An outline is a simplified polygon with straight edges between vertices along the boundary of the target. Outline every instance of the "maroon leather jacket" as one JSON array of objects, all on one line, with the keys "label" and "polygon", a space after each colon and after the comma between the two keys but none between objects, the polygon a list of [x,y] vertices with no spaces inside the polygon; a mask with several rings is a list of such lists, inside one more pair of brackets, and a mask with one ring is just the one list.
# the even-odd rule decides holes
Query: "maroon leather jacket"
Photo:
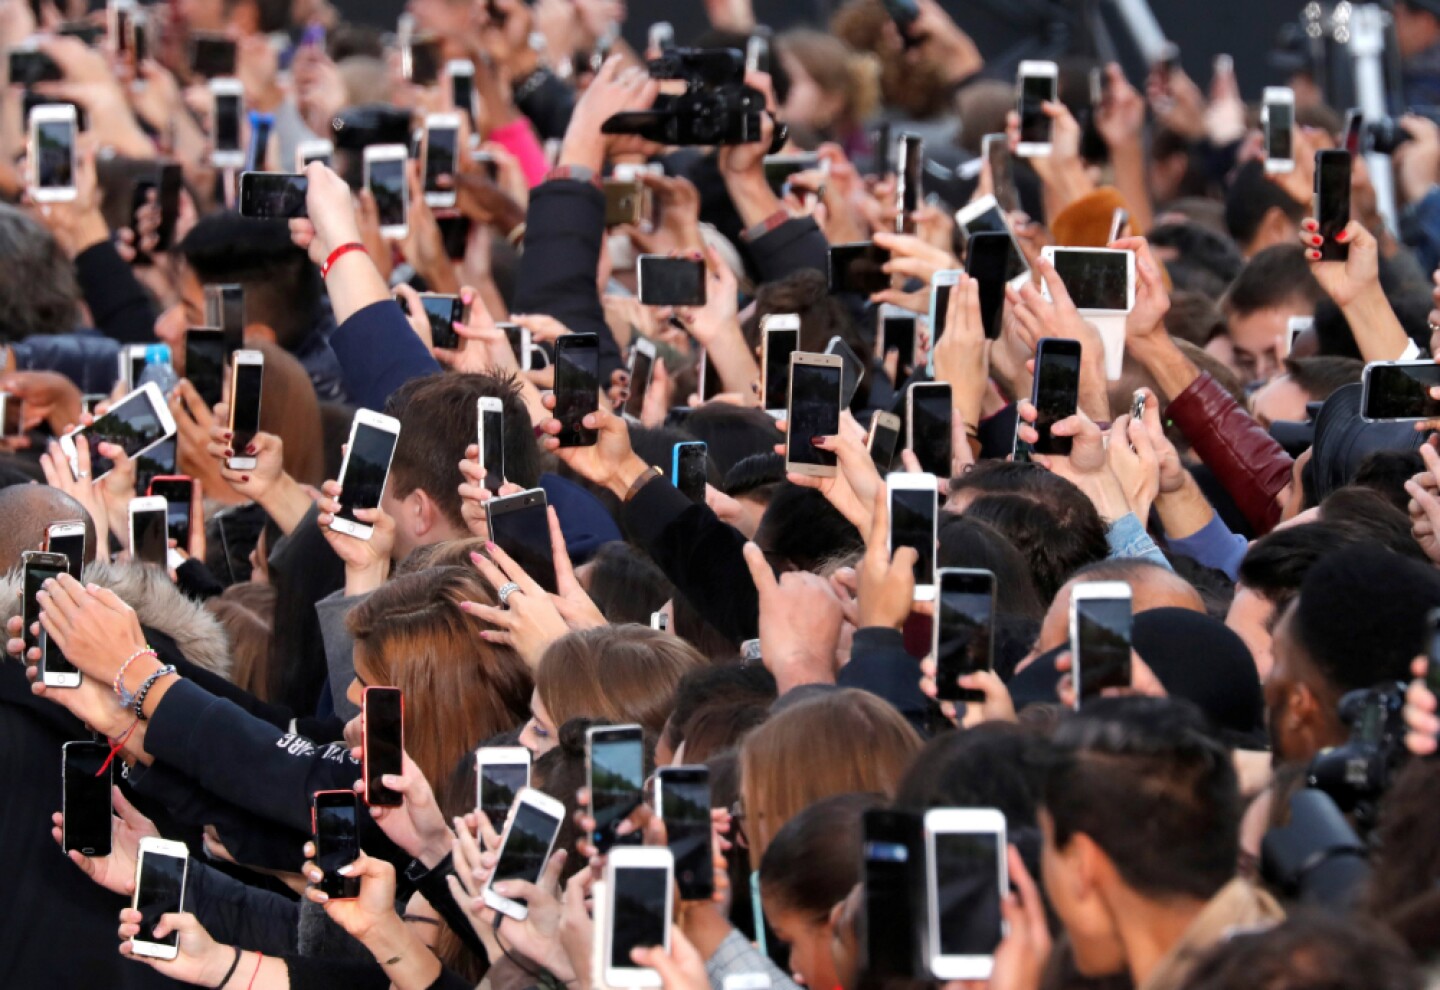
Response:
[{"label": "maroon leather jacket", "polygon": [[1178,426],[1200,459],[1207,465],[1234,500],[1258,536],[1269,532],[1279,520],[1283,508],[1276,499],[1290,481],[1293,461],[1276,440],[1248,414],[1219,383],[1204,371],[1169,404],[1165,414]]}]

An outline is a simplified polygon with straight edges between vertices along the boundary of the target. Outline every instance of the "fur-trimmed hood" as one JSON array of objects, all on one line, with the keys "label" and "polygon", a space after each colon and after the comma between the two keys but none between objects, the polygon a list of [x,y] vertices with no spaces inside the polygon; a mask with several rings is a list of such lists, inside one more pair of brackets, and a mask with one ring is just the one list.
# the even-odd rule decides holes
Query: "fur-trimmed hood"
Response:
[{"label": "fur-trimmed hood", "polygon": [[[228,680],[231,668],[231,653],[227,635],[219,622],[203,605],[184,596],[158,567],[127,564],[93,563],[86,566],[83,575],[85,581],[108,588],[135,610],[142,625],[170,637],[188,660]],[[21,585],[19,568],[5,575],[0,586],[0,618],[7,620],[19,613]]]}]

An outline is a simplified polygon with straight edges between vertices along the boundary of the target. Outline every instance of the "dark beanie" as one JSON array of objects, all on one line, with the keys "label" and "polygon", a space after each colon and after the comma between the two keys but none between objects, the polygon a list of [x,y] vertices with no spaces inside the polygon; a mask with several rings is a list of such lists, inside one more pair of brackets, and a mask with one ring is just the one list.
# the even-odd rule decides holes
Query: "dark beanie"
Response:
[{"label": "dark beanie", "polygon": [[1191,701],[1205,713],[1214,727],[1238,742],[1248,738],[1263,744],[1264,700],[1257,670],[1250,652],[1238,635],[1221,621],[1206,614],[1179,608],[1167,607],[1143,611],[1134,617],[1132,636],[1135,652],[1144,660],[1170,695]]}]

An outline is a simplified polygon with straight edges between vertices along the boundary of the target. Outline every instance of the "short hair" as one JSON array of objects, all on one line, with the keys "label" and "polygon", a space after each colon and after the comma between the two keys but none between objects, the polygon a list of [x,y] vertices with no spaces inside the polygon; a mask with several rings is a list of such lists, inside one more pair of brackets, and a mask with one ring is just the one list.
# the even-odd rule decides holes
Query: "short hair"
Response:
[{"label": "short hair", "polygon": [[[1376,450],[1367,455],[1362,461],[1349,485],[1332,493],[1324,502],[1330,504],[1342,491],[1361,489],[1379,496],[1400,514],[1400,518],[1409,532],[1408,508],[1410,497],[1404,486],[1413,476],[1426,470],[1425,464],[1418,450]],[[1322,507],[1321,517],[1327,515]]]},{"label": "short hair", "polygon": [[1420,969],[1394,933],[1378,923],[1353,912],[1338,914],[1314,907],[1287,918],[1277,926],[1259,931],[1241,931],[1219,941],[1198,961],[1185,985],[1189,990],[1335,990],[1362,986],[1372,990],[1419,990],[1426,985]]},{"label": "short hair", "polygon": [[81,294],[74,267],[57,241],[43,225],[12,205],[0,203],[0,257],[5,261],[0,267],[0,343],[12,343],[34,335],[69,333],[77,326]]},{"label": "short hair", "polygon": [[[802,268],[776,281],[765,283],[757,290],[753,314],[743,327],[746,339],[752,347],[758,347],[762,337],[761,328],[764,317],[775,314],[797,314],[800,319],[799,350],[818,353],[823,352],[832,337],[839,336],[858,354],[866,354],[869,348],[855,327],[849,311],[842,302],[830,293],[826,274],[811,268]],[[861,380],[854,401],[854,408],[863,409],[869,395],[870,380],[869,376]]]},{"label": "short hair", "polygon": [[673,586],[654,562],[629,543],[616,540],[601,545],[586,564],[585,579],[587,594],[610,624],[636,623],[648,624],[651,614],[660,608],[674,593]]},{"label": "short hair", "polygon": [[1220,232],[1194,221],[1160,225],[1148,235],[1152,247],[1174,249],[1178,256],[1164,264],[1177,292],[1188,291],[1212,300],[1219,298],[1244,266],[1244,260],[1232,240]]},{"label": "short hair", "polygon": [[71,496],[57,488],[38,484],[18,484],[0,488],[0,518],[6,522],[0,528],[0,574],[8,573],[20,565],[22,552],[41,549],[48,527],[56,522],[79,521],[84,522],[87,561],[94,560],[97,548],[97,535],[94,521],[84,506]]},{"label": "short hair", "polygon": [[684,741],[686,727],[696,714],[707,707],[756,701],[768,704],[777,698],[777,686],[774,676],[760,664],[727,664],[702,667],[684,674],[676,685],[672,707],[664,733],[665,739],[673,751]]},{"label": "short hair", "polygon": [[696,439],[706,443],[708,456],[723,478],[743,459],[761,453],[773,453],[774,446],[784,440],[773,419],[762,409],[736,406],[721,402],[709,402],[690,413],[684,420],[684,429]]},{"label": "short hair", "polygon": [[1169,335],[1202,347],[1216,337],[1224,335],[1227,330],[1226,319],[1214,299],[1196,292],[1180,290],[1172,294],[1170,308],[1164,319],[1165,330]]},{"label": "short hair", "polygon": [[936,566],[986,569],[995,575],[996,611],[1003,615],[1017,615],[1038,620],[1044,617],[1044,608],[1035,589],[1030,569],[1025,558],[1010,540],[993,526],[977,517],[945,513],[939,522]]},{"label": "short hair", "polygon": [[1161,899],[1180,895],[1207,901],[1235,875],[1241,807],[1237,777],[1228,751],[1210,735],[1204,716],[1190,703],[1174,699],[1130,697],[1096,699],[1059,725],[1053,735],[1043,779],[1041,802],[1052,820],[1054,845],[1063,850],[1076,834],[1085,834],[1110,858],[1124,883],[1143,896]]},{"label": "short hair", "polygon": [[1403,533],[1347,513],[1343,518],[1325,519],[1322,511],[1322,521],[1275,530],[1253,542],[1239,565],[1238,583],[1262,596],[1278,608],[1285,606],[1298,594],[1306,576],[1319,560],[1331,552],[1362,541],[1375,541],[1398,554],[1424,560],[1423,553],[1407,530]]},{"label": "short hair", "polygon": [[1297,245],[1276,245],[1261,251],[1253,256],[1233,281],[1222,302],[1223,309],[1229,315],[1247,315],[1297,300],[1316,305],[1328,298],[1313,274],[1301,248]]},{"label": "short hair", "polygon": [[1253,242],[1265,217],[1271,209],[1278,209],[1297,226],[1304,217],[1306,208],[1290,197],[1281,187],[1266,176],[1263,163],[1249,162],[1238,168],[1225,198],[1225,223],[1232,237],[1244,248]]},{"label": "short hair", "polygon": [[389,478],[390,491],[397,498],[403,498],[419,488],[427,493],[454,527],[465,528],[458,487],[462,479],[458,465],[477,438],[477,398],[486,397],[501,399],[504,424],[505,479],[524,488],[534,487],[539,478],[539,457],[527,408],[521,398],[519,382],[511,375],[446,373],[410,379],[388,397],[385,412],[401,421],[401,442],[396,445]]},{"label": "short hair", "polygon": [[864,813],[885,807],[885,795],[864,792],[833,795],[819,800],[799,812],[778,831],[766,849],[760,863],[759,878],[763,899],[819,923],[826,922],[834,905],[844,900],[862,878],[860,870]]},{"label": "short hair", "polygon": [[1190,582],[1170,568],[1154,560],[1143,557],[1109,557],[1085,566],[1072,573],[1070,580],[1101,581],[1116,581],[1131,585],[1153,579],[1179,591],[1188,590],[1194,594],[1197,601],[1201,601],[1199,593]]},{"label": "short hair", "polygon": [[734,498],[748,496],[767,503],[777,487],[786,480],[785,461],[784,456],[771,452],[753,454],[740,460],[726,473],[721,486],[724,492]]},{"label": "short hair", "polygon": [[1362,361],[1341,356],[1326,355],[1306,358],[1288,357],[1285,361],[1285,369],[1292,382],[1306,393],[1312,401],[1323,401],[1342,386],[1360,381],[1364,366]]},{"label": "short hair", "polygon": [[896,793],[895,806],[918,814],[933,808],[992,807],[1004,813],[1009,830],[1037,826],[1037,811],[1042,779],[1043,738],[1013,723],[987,722],[961,732],[948,732],[931,739],[923,748]]},{"label": "short hair", "polygon": [[864,550],[864,540],[858,530],[817,490],[786,482],[778,486],[761,517],[754,541],[770,556],[793,565],[796,569],[817,572],[828,564]]}]

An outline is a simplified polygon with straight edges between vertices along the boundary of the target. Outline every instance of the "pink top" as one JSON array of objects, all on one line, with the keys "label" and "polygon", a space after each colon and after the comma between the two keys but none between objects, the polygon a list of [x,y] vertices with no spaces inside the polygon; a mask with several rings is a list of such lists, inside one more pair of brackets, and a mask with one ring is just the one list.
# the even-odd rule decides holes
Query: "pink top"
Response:
[{"label": "pink top", "polygon": [[540,184],[544,179],[549,167],[542,147],[528,119],[519,117],[512,122],[489,132],[488,140],[499,145],[516,158],[523,172],[528,186],[532,188]]}]

